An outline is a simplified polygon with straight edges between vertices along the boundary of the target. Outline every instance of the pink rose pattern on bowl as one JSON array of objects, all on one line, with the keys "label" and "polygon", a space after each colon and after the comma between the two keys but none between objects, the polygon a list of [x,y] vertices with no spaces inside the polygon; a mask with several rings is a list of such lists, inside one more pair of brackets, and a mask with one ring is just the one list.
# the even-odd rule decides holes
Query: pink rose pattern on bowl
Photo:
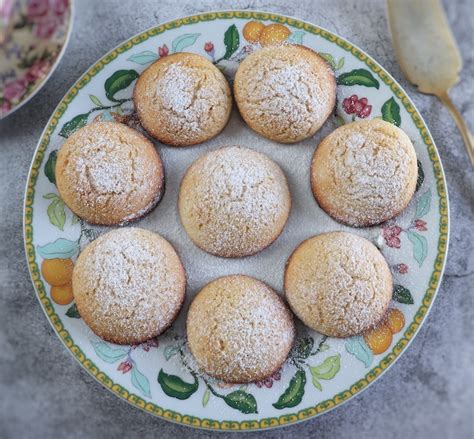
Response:
[{"label": "pink rose pattern on bowl", "polygon": [[11,30],[4,43],[0,48],[0,118],[4,117],[22,104],[38,90],[51,70],[55,66],[62,48],[66,42],[71,19],[71,13],[70,0],[24,0],[8,3],[9,8],[4,7],[0,8],[0,12],[4,21],[11,20],[10,26]]}]

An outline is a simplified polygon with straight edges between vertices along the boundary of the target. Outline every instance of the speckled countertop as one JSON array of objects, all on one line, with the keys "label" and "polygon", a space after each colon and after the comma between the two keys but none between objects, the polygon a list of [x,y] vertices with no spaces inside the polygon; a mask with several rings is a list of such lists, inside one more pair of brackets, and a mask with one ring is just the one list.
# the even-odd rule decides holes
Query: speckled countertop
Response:
[{"label": "speckled countertop", "polygon": [[[150,26],[182,16],[212,10],[236,8],[264,10],[295,16],[322,26],[343,36],[364,49],[386,68],[405,88],[425,119],[439,148],[447,177],[451,209],[451,230],[449,256],[443,283],[430,315],[409,349],[382,379],[349,403],[319,418],[294,426],[266,432],[243,434],[239,437],[358,438],[473,438],[473,410],[474,316],[473,310],[474,270],[474,173],[470,168],[459,134],[446,109],[434,98],[420,94],[403,78],[395,60],[387,29],[384,0],[258,1],[187,1],[76,0],[76,16],[70,44],[57,70],[42,90],[26,105],[0,124],[0,438],[83,438],[136,437],[147,438],[210,437],[218,434],[189,429],[154,418],[126,404],[100,386],[70,356],[54,334],[34,294],[25,262],[21,224],[24,187],[28,170],[36,143],[52,111],[66,91],[86,68],[121,41]],[[474,65],[472,0],[445,1],[447,14],[464,59],[461,81],[450,94],[474,131]]]}]

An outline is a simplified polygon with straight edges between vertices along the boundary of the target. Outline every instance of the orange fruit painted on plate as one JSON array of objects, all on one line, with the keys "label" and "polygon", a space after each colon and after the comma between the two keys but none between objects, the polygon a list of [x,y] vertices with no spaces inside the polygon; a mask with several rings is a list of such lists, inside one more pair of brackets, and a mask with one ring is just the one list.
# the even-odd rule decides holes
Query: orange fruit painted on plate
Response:
[{"label": "orange fruit painted on plate", "polygon": [[53,286],[57,286],[64,285],[71,281],[73,269],[74,265],[71,259],[65,259],[55,258],[53,259],[47,259],[42,262],[41,269],[42,274],[44,278],[47,283]]},{"label": "orange fruit painted on plate", "polygon": [[285,41],[289,37],[290,33],[289,29],[283,25],[279,24],[272,24],[265,27],[262,32],[259,40],[261,45],[265,47],[271,45],[279,44]]},{"label": "orange fruit painted on plate", "polygon": [[251,43],[257,43],[259,40],[261,34],[265,26],[263,23],[255,21],[251,21],[246,24],[243,29],[243,35],[246,40]]},{"label": "orange fruit painted on plate", "polygon": [[67,284],[59,286],[52,286],[50,294],[51,294],[51,299],[56,303],[60,305],[67,305],[73,301],[73,293],[72,286],[71,282],[67,283]]},{"label": "orange fruit painted on plate", "polygon": [[389,325],[387,321],[384,321],[377,326],[367,331],[364,335],[364,339],[366,343],[371,350],[376,355],[380,354],[386,351],[390,346],[392,342],[392,332]]},{"label": "orange fruit painted on plate", "polygon": [[397,333],[401,331],[405,324],[405,319],[403,313],[399,310],[395,308],[390,308],[387,314],[386,320],[390,328],[390,329],[393,334]]}]

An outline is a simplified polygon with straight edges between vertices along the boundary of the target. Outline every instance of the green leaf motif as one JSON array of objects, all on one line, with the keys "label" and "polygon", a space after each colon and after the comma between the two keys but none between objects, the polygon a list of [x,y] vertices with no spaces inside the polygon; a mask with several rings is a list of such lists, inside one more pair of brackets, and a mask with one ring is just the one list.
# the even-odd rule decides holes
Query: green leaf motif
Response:
[{"label": "green leaf motif", "polygon": [[329,350],[329,345],[325,344],[322,344],[319,349],[319,352],[324,352],[328,350]]},{"label": "green leaf motif", "polygon": [[339,372],[340,368],[340,354],[326,358],[320,365],[310,367],[310,373],[311,371],[313,385],[319,390],[321,391],[322,387],[318,380],[329,380],[333,378]]},{"label": "green leaf motif", "polygon": [[415,191],[418,191],[420,188],[423,182],[425,177],[423,168],[422,164],[420,160],[417,160],[418,171],[418,175],[417,180],[416,187]]},{"label": "green leaf motif", "polygon": [[59,238],[52,242],[47,244],[43,246],[38,246],[37,249],[39,255],[44,259],[69,259],[77,253],[79,249],[78,242],[69,240],[63,238]]},{"label": "green leaf motif", "polygon": [[79,129],[83,127],[87,124],[89,113],[84,113],[86,114],[80,114],[76,116],[69,121],[65,123],[59,133],[59,135],[65,138],[67,138],[72,134]]},{"label": "green leaf motif", "polygon": [[47,214],[49,218],[51,224],[63,231],[66,219],[65,206],[63,201],[59,197],[55,198],[50,204],[47,209]]},{"label": "green leaf motif", "polygon": [[308,336],[300,340],[296,346],[293,356],[295,358],[301,359],[305,359],[308,358],[313,348],[314,344],[314,340],[312,337]]},{"label": "green leaf motif", "polygon": [[81,317],[77,308],[77,306],[75,303],[69,307],[65,314],[67,316],[70,318],[75,318],[80,319]]},{"label": "green leaf motif", "polygon": [[345,125],[346,122],[345,122],[344,118],[339,115],[337,115],[336,118],[336,123],[338,127],[341,126]]},{"label": "green leaf motif", "polygon": [[430,209],[431,195],[431,189],[429,189],[417,199],[416,205],[415,220],[424,216],[428,213]]},{"label": "green leaf motif", "polygon": [[211,393],[208,387],[207,387],[204,393],[202,401],[202,406],[205,407],[206,407],[209,401],[210,395]]},{"label": "green leaf motif", "polygon": [[106,97],[113,102],[119,102],[124,101],[115,99],[115,95],[120,91],[125,89],[134,81],[138,78],[139,74],[134,70],[119,70],[114,73],[106,80],[104,85]]},{"label": "green leaf motif", "polygon": [[159,55],[154,52],[150,51],[145,51],[134,54],[127,59],[127,60],[141,65],[145,65],[155,61],[159,59]]},{"label": "green leaf motif", "polygon": [[48,193],[43,196],[44,199],[59,199],[59,195],[55,193]]},{"label": "green leaf motif", "polygon": [[405,287],[401,285],[394,285],[393,294],[392,298],[396,301],[403,304],[414,304],[414,301],[410,291]]},{"label": "green leaf motif", "polygon": [[412,231],[408,231],[407,234],[408,238],[413,245],[413,255],[414,259],[418,262],[419,266],[421,267],[427,255],[428,249],[427,239],[423,236],[417,233]]},{"label": "green leaf motif", "polygon": [[104,107],[104,106],[99,99],[95,95],[89,94],[89,97],[93,104],[98,107]]},{"label": "green leaf motif", "polygon": [[172,356],[176,355],[179,351],[179,347],[170,345],[165,347],[164,352],[165,359],[168,361]]},{"label": "green leaf motif", "polygon": [[312,383],[314,387],[320,391],[322,391],[322,386],[317,378],[313,375],[312,376]]},{"label": "green leaf motif", "polygon": [[136,364],[134,361],[133,366],[131,373],[131,379],[132,385],[140,391],[143,395],[147,397],[151,397],[149,379],[141,372],[140,372],[136,366]]},{"label": "green leaf motif", "polygon": [[193,373],[194,383],[188,383],[183,380],[179,377],[175,375],[166,374],[161,368],[158,377],[158,381],[164,393],[169,396],[182,400],[187,399],[198,390],[199,384],[197,377]]},{"label": "green leaf motif", "polygon": [[184,49],[193,45],[201,34],[200,33],[196,33],[194,34],[185,34],[178,37],[174,39],[171,46],[172,46],[172,53],[180,52],[184,50]]},{"label": "green leaf motif", "polygon": [[303,44],[303,38],[306,32],[299,30],[291,33],[287,40],[288,43],[295,44],[299,44],[299,45]]},{"label": "green leaf motif", "polygon": [[383,120],[390,123],[394,124],[398,127],[401,125],[400,108],[398,104],[392,96],[390,99],[385,102],[382,106],[381,111]]},{"label": "green leaf motif", "polygon": [[113,348],[105,342],[100,341],[98,342],[91,342],[96,354],[104,361],[108,363],[113,363],[123,358],[127,355],[127,350],[120,348]]},{"label": "green leaf motif", "polygon": [[366,368],[368,368],[372,362],[374,357],[373,353],[364,341],[363,337],[359,336],[357,336],[346,339],[345,344],[346,351],[350,354],[354,355],[355,357],[363,363]]},{"label": "green leaf motif", "polygon": [[50,153],[47,161],[45,165],[44,170],[46,176],[51,183],[56,184],[55,173],[55,169],[57,158],[57,150],[55,150]]},{"label": "green leaf motif", "polygon": [[226,31],[224,35],[224,42],[226,49],[223,59],[229,59],[237,50],[240,44],[239,32],[238,32],[237,28],[233,23]]},{"label": "green leaf motif", "polygon": [[319,52],[319,54],[331,67],[334,71],[336,68],[336,63],[334,57],[329,53]]},{"label": "green leaf motif", "polygon": [[345,62],[345,58],[343,57],[340,58],[335,70],[339,70],[344,66]]},{"label": "green leaf motif", "polygon": [[241,390],[237,390],[225,395],[219,396],[224,400],[226,404],[235,409],[236,409],[245,414],[258,413],[257,408],[257,403],[253,395],[245,392]]},{"label": "green leaf motif", "polygon": [[302,400],[304,393],[304,389],[306,382],[306,373],[302,370],[298,370],[295,374],[290,381],[289,385],[282,395],[281,395],[276,403],[272,404],[276,409],[281,409],[285,408],[294,407],[298,405]]},{"label": "green leaf motif", "polygon": [[337,85],[343,85],[348,86],[359,85],[367,87],[373,87],[379,90],[380,84],[367,69],[355,69],[353,70],[342,74],[338,76],[337,81]]}]

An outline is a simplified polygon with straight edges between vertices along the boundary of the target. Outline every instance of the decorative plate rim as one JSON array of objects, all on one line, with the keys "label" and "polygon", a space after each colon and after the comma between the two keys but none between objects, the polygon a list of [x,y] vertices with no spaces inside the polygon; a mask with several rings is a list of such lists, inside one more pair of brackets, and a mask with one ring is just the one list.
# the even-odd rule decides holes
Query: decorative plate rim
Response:
[{"label": "decorative plate rim", "polygon": [[[33,98],[44,86],[48,81],[57,68],[65,53],[67,47],[69,43],[72,32],[75,15],[75,0],[69,0],[69,7],[70,11],[67,32],[66,37],[57,57],[56,58],[48,72],[41,80],[33,90],[27,97],[14,106],[4,114],[0,116],[0,121],[5,119],[12,114],[21,108]],[[39,144],[35,149],[35,154],[36,154]],[[48,121],[48,125],[51,119],[51,117]],[[43,136],[45,129],[42,133],[42,137]]]},{"label": "decorative plate rim", "polygon": [[[66,93],[54,110],[45,127],[36,146],[26,183],[23,216],[23,234],[26,258],[30,276],[37,297],[43,311],[56,334],[68,351],[93,378],[121,399],[146,412],[177,424],[206,430],[235,431],[250,431],[265,430],[298,423],[318,416],[341,405],[367,388],[393,365],[412,341],[425,321],[440,287],[445,268],[448,253],[450,225],[449,220],[449,202],[446,178],[437,148],[424,120],[409,97],[395,79],[377,62],[362,49],[334,33],[304,20],[285,15],[255,10],[221,10],[190,15],[153,26],[123,41],[104,55],[86,70]],[[337,394],[333,398],[320,402],[315,406],[300,410],[296,413],[255,420],[233,421],[219,421],[182,414],[161,407],[145,400],[117,384],[94,364],[74,342],[69,333],[64,327],[46,295],[43,282],[40,278],[35,256],[32,225],[33,211],[33,201],[37,176],[44,158],[44,152],[57,125],[57,119],[62,116],[80,89],[107,64],[118,56],[148,38],[162,33],[166,30],[200,22],[212,21],[216,19],[252,19],[267,20],[305,29],[309,32],[336,44],[362,61],[383,81],[400,100],[412,119],[421,136],[426,147],[433,170],[439,201],[439,238],[437,244],[437,251],[428,287],[413,320],[404,332],[403,336],[385,356],[362,378],[353,383],[350,388]]]}]

